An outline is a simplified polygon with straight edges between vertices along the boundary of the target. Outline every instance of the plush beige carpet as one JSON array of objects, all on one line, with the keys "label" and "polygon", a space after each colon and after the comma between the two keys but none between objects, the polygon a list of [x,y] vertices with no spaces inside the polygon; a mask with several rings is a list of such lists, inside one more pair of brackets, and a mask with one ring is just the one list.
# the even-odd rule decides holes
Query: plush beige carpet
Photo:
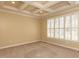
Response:
[{"label": "plush beige carpet", "polygon": [[9,58],[25,58],[23,57],[28,58],[30,57],[31,59],[32,57],[35,58],[52,58],[65,57],[63,58],[67,57],[65,58],[69,57],[73,57],[71,58],[75,57],[79,57],[79,52],[69,49],[61,47],[55,45],[47,44],[49,43],[39,42],[35,42],[37,43],[33,43],[20,46],[9,48],[0,50],[0,57]]}]

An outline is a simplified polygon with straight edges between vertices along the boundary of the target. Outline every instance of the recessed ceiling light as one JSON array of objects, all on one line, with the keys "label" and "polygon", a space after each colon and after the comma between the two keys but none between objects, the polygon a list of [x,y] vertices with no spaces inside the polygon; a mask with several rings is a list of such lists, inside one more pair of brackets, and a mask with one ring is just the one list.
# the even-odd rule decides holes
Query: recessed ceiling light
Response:
[{"label": "recessed ceiling light", "polygon": [[13,2],[10,3],[15,4],[14,0]]}]

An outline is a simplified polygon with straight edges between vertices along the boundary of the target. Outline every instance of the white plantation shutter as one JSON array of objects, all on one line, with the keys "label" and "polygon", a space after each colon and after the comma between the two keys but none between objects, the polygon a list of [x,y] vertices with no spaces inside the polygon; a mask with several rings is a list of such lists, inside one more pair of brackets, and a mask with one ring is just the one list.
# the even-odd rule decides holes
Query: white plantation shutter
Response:
[{"label": "white plantation shutter", "polygon": [[59,18],[55,18],[55,28],[59,28]]},{"label": "white plantation shutter", "polygon": [[47,20],[47,37],[52,38],[61,39],[66,40],[79,41],[79,25],[78,27],[79,23],[79,14],[77,13],[74,14],[66,15],[54,18]]},{"label": "white plantation shutter", "polygon": [[55,29],[55,38],[61,38],[59,37],[60,33],[59,29]]}]

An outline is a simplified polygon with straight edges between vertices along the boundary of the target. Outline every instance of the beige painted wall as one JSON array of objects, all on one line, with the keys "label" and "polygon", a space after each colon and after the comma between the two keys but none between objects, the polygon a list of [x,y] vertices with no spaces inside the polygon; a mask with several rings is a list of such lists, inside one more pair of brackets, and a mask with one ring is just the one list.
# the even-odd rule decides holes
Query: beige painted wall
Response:
[{"label": "beige painted wall", "polygon": [[5,12],[0,12],[0,47],[3,47],[16,44],[25,43],[30,43],[36,41],[38,41],[40,38],[40,24],[38,19],[32,18],[26,16],[22,16],[18,15]]},{"label": "beige painted wall", "polygon": [[61,39],[49,38],[47,38],[47,19],[43,19],[42,22],[42,27],[41,25],[42,29],[42,41],[47,42],[53,44],[55,44],[63,46],[70,48],[75,49],[79,51],[79,42],[70,41]]}]

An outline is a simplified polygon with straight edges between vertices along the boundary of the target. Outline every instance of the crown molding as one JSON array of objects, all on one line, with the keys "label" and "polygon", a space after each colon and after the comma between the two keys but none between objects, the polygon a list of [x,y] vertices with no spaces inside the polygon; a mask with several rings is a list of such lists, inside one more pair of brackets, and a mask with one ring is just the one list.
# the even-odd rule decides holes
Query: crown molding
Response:
[{"label": "crown molding", "polygon": [[70,6],[63,9],[62,7],[61,10],[56,11],[50,14],[45,16],[46,19],[58,16],[67,14],[77,12],[79,11],[79,5],[72,5],[74,6]]},{"label": "crown molding", "polygon": [[37,18],[38,17],[27,14],[17,11],[9,10],[10,9],[1,8],[0,11],[2,12],[6,12],[18,15],[25,16],[33,18]]}]

